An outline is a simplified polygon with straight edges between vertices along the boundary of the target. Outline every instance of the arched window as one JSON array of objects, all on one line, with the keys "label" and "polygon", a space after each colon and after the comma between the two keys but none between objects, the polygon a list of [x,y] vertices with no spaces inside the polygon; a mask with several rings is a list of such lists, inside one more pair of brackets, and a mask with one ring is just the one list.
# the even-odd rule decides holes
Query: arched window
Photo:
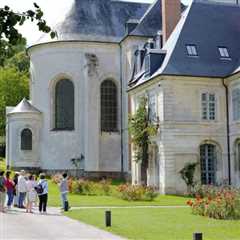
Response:
[{"label": "arched window", "polygon": [[57,82],[55,90],[55,129],[58,130],[73,130],[74,128],[74,86],[72,82],[69,80],[65,79]]},{"label": "arched window", "polygon": [[101,85],[101,131],[110,132],[118,131],[117,130],[117,88],[114,82],[110,80],[105,80]]},{"label": "arched window", "polygon": [[32,134],[31,130],[26,128],[27,129],[23,129],[21,133],[21,150],[32,150]]},{"label": "arched window", "polygon": [[216,182],[216,167],[217,157],[216,146],[212,144],[205,144],[200,146],[200,153],[201,171],[201,180],[202,184],[215,184]]}]

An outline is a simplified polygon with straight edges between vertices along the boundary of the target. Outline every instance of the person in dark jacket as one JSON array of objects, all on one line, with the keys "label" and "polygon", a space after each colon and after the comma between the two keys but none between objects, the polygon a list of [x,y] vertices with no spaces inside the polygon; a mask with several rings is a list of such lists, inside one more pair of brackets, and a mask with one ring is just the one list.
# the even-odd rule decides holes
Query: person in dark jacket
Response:
[{"label": "person in dark jacket", "polygon": [[40,177],[40,179],[38,183],[38,186],[41,186],[42,190],[42,192],[36,192],[38,193],[39,201],[39,212],[42,213],[46,214],[47,210],[48,193],[48,183],[47,181],[44,173],[41,173],[39,177]]}]

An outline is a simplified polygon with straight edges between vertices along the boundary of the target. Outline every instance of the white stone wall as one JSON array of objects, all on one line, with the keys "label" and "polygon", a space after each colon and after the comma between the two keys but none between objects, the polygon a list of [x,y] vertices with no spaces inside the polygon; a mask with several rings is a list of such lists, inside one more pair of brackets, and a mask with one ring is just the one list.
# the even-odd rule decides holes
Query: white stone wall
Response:
[{"label": "white stone wall", "polygon": [[[6,155],[7,165],[14,167],[40,168],[40,154],[39,143],[41,139],[40,133],[41,125],[41,114],[25,113],[16,113],[14,114],[9,114],[7,118],[6,129],[7,142],[7,146]],[[32,133],[32,150],[21,150],[21,132],[26,128],[30,129]]]},{"label": "white stone wall", "polygon": [[226,79],[227,86],[228,84],[229,93],[229,97],[228,102],[229,100],[229,111],[230,131],[230,142],[231,162],[232,182],[236,186],[240,187],[240,170],[239,166],[240,166],[239,158],[237,148],[237,143],[239,142],[240,138],[240,120],[234,120],[233,117],[233,109],[232,94],[233,90],[238,89],[240,89],[240,79],[239,74],[238,74]]},{"label": "white stone wall", "polygon": [[[58,42],[56,43],[46,44],[35,46],[29,49],[29,53],[31,61],[31,96],[32,104],[40,110],[43,114],[43,123],[41,131],[40,154],[41,167],[44,169],[69,169],[74,168],[70,162],[71,158],[78,158],[83,154],[85,158],[85,171],[121,171],[121,146],[120,123],[121,119],[120,106],[120,50],[119,45],[115,44],[78,42]],[[54,115],[54,87],[57,81],[63,78],[68,78],[74,83],[75,91],[75,127],[74,131],[53,131]],[[100,130],[100,85],[102,81],[109,78],[112,79],[118,87],[118,114],[119,132],[102,134]],[[95,60],[95,61],[90,60],[92,55]]]},{"label": "white stone wall", "polygon": [[[183,167],[186,162],[199,162],[199,148],[202,143],[211,143],[216,144],[217,150],[217,182],[221,184],[228,176],[227,153],[226,123],[225,90],[220,79],[216,79],[176,77],[162,77],[140,87],[130,92],[133,106],[134,109],[134,99],[137,99],[137,96],[153,89],[158,93],[158,109],[160,120],[160,125],[159,134],[155,137],[154,142],[158,145],[159,151],[159,184],[161,193],[183,193],[186,189],[185,183],[181,180],[179,172]],[[208,92],[215,93],[217,97],[217,116],[215,121],[208,121],[202,120],[201,111],[201,93]],[[200,181],[200,167],[198,167],[196,175],[196,180]],[[134,170],[133,172],[133,178],[135,178]]]}]

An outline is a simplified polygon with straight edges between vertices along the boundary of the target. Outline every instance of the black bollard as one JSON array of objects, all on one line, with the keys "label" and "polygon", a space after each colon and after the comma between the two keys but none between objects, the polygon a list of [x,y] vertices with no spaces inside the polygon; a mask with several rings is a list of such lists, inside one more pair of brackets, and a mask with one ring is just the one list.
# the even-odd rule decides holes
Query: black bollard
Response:
[{"label": "black bollard", "polygon": [[111,227],[111,211],[106,211],[105,214],[105,221],[106,227]]},{"label": "black bollard", "polygon": [[194,233],[193,236],[193,240],[203,240],[203,234],[201,233]]}]

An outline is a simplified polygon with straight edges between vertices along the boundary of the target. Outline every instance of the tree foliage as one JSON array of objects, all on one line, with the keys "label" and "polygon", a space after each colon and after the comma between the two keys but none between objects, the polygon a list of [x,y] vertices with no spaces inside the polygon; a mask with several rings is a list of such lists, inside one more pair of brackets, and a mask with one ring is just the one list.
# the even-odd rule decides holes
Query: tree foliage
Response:
[{"label": "tree foliage", "polygon": [[23,38],[21,34],[18,30],[17,27],[22,25],[27,21],[35,21],[37,26],[38,26],[39,31],[50,34],[51,38],[53,38],[56,36],[56,32],[52,31],[51,29],[43,18],[43,12],[39,6],[35,3],[34,4],[34,9],[25,11],[26,12],[17,13],[12,10],[7,6],[3,7],[5,8],[0,8],[0,55],[3,57],[8,57],[11,52],[12,46],[18,45],[22,40]]},{"label": "tree foliage", "polygon": [[5,112],[6,106],[16,106],[24,97],[28,97],[29,93],[29,85],[28,81],[29,77],[29,59],[26,54],[23,50],[26,46],[26,42],[24,39],[21,42],[13,47],[13,52],[9,58],[5,58],[0,69],[0,136],[5,136],[5,128],[6,114]]},{"label": "tree foliage", "polygon": [[1,136],[5,135],[5,126],[6,116],[5,112],[6,106],[15,106],[21,101],[23,97],[28,97],[29,93],[28,80],[28,74],[19,72],[17,68],[12,67],[10,68],[0,68],[0,134]]},{"label": "tree foliage", "polygon": [[151,136],[155,135],[157,131],[157,127],[150,122],[148,116],[147,103],[147,99],[146,97],[142,97],[139,102],[139,106],[135,114],[129,118],[129,130],[131,137],[131,142],[133,143],[135,156],[135,161],[138,162],[146,163],[148,160],[148,147],[150,143],[150,136]]},{"label": "tree foliage", "polygon": [[195,184],[194,177],[195,171],[198,164],[198,163],[194,162],[196,163],[186,163],[184,167],[179,171],[181,172],[179,172],[182,178],[186,184],[188,188],[188,193],[190,193],[192,188],[192,186],[193,188]]}]

